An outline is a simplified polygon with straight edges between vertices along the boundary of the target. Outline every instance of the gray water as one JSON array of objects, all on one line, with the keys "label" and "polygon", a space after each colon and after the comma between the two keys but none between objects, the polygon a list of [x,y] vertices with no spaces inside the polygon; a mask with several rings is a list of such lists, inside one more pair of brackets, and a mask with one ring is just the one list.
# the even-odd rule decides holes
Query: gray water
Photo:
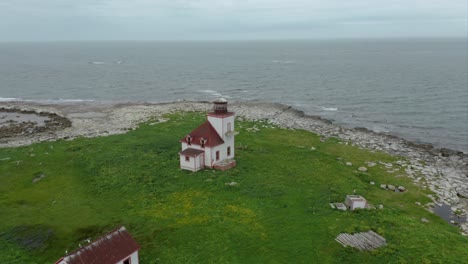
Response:
[{"label": "gray water", "polygon": [[220,95],[237,101],[255,100],[288,104],[309,114],[322,116],[342,125],[353,127],[365,127],[378,132],[385,132],[418,142],[427,142],[437,146],[468,152],[468,84],[467,39],[400,39],[395,40],[260,41],[230,42],[57,42],[45,43],[0,43],[0,100],[50,100],[141,101],[162,102],[178,100],[212,100]]}]

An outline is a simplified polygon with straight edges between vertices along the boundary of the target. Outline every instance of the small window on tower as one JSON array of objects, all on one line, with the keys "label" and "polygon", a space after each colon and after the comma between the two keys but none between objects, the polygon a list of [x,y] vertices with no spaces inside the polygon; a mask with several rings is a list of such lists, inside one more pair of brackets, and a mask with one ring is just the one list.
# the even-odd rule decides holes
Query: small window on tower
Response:
[{"label": "small window on tower", "polygon": [[201,138],[200,141],[201,147],[204,148],[207,141],[205,138]]},{"label": "small window on tower", "polygon": [[231,154],[231,147],[229,147],[231,146],[227,147],[227,156],[230,156]]},{"label": "small window on tower", "polygon": [[185,156],[185,161],[188,162],[190,161],[190,157],[189,156]]},{"label": "small window on tower", "polygon": [[220,152],[218,151],[216,151],[216,160],[218,161],[220,158]]},{"label": "small window on tower", "polygon": [[187,144],[190,145],[191,145],[192,139],[192,138],[189,134],[186,138]]}]

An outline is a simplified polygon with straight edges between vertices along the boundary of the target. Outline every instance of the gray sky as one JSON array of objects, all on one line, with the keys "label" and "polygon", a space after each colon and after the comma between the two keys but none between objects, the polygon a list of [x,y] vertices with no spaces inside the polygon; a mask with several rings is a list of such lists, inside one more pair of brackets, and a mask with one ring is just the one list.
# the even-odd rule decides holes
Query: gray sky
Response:
[{"label": "gray sky", "polygon": [[468,17],[468,0],[0,0],[0,41],[90,40],[196,40],[257,39],[361,38],[402,37],[467,37]]}]

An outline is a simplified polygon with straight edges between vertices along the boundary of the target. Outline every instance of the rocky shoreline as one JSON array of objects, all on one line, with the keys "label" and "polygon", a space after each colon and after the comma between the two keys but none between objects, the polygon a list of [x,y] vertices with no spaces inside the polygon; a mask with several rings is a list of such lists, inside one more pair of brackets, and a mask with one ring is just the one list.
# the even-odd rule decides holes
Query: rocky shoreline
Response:
[{"label": "rocky shoreline", "polygon": [[[315,116],[306,116],[303,112],[281,104],[256,102],[235,102],[230,104],[230,109],[236,113],[241,118],[252,120],[264,120],[281,127],[292,129],[302,129],[316,133],[326,137],[338,137],[346,144],[350,144],[373,151],[381,151],[403,158],[395,164],[385,164],[389,172],[407,175],[417,184],[432,191],[437,195],[431,197],[434,203],[430,206],[446,204],[450,206],[452,211],[463,216],[468,214],[468,154],[447,149],[438,149],[426,144],[417,144],[394,136],[378,133],[362,128],[345,128],[334,124],[328,120]],[[208,111],[211,107],[211,102],[185,102],[161,103],[155,104],[142,102],[130,103],[99,103],[87,102],[60,104],[25,102],[0,102],[0,107],[7,111],[17,110],[27,112],[32,112],[63,117],[71,122],[71,126],[64,125],[58,129],[53,129],[31,133],[0,138],[0,147],[12,147],[21,146],[43,141],[51,141],[59,139],[72,139],[78,137],[93,137],[120,134],[137,127],[139,123],[151,120],[158,122],[163,121],[162,115],[177,111]],[[468,223],[461,223],[460,227],[464,235],[468,235]]]}]

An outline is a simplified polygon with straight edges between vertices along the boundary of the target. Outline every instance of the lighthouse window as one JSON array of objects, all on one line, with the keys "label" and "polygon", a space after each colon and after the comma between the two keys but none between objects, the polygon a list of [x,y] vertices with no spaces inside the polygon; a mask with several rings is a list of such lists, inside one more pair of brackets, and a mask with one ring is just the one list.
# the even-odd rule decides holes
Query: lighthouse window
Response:
[{"label": "lighthouse window", "polygon": [[203,138],[201,138],[200,141],[201,147],[204,148],[207,140]]},{"label": "lighthouse window", "polygon": [[218,151],[216,151],[216,160],[218,161],[220,158],[220,152]]},{"label": "lighthouse window", "polygon": [[190,157],[189,156],[185,156],[185,161],[188,162],[190,161]]},{"label": "lighthouse window", "polygon": [[231,154],[231,150],[230,146],[228,147],[227,148],[227,156],[230,156]]},{"label": "lighthouse window", "polygon": [[188,145],[191,145],[192,137],[191,136],[187,136],[186,139]]}]

